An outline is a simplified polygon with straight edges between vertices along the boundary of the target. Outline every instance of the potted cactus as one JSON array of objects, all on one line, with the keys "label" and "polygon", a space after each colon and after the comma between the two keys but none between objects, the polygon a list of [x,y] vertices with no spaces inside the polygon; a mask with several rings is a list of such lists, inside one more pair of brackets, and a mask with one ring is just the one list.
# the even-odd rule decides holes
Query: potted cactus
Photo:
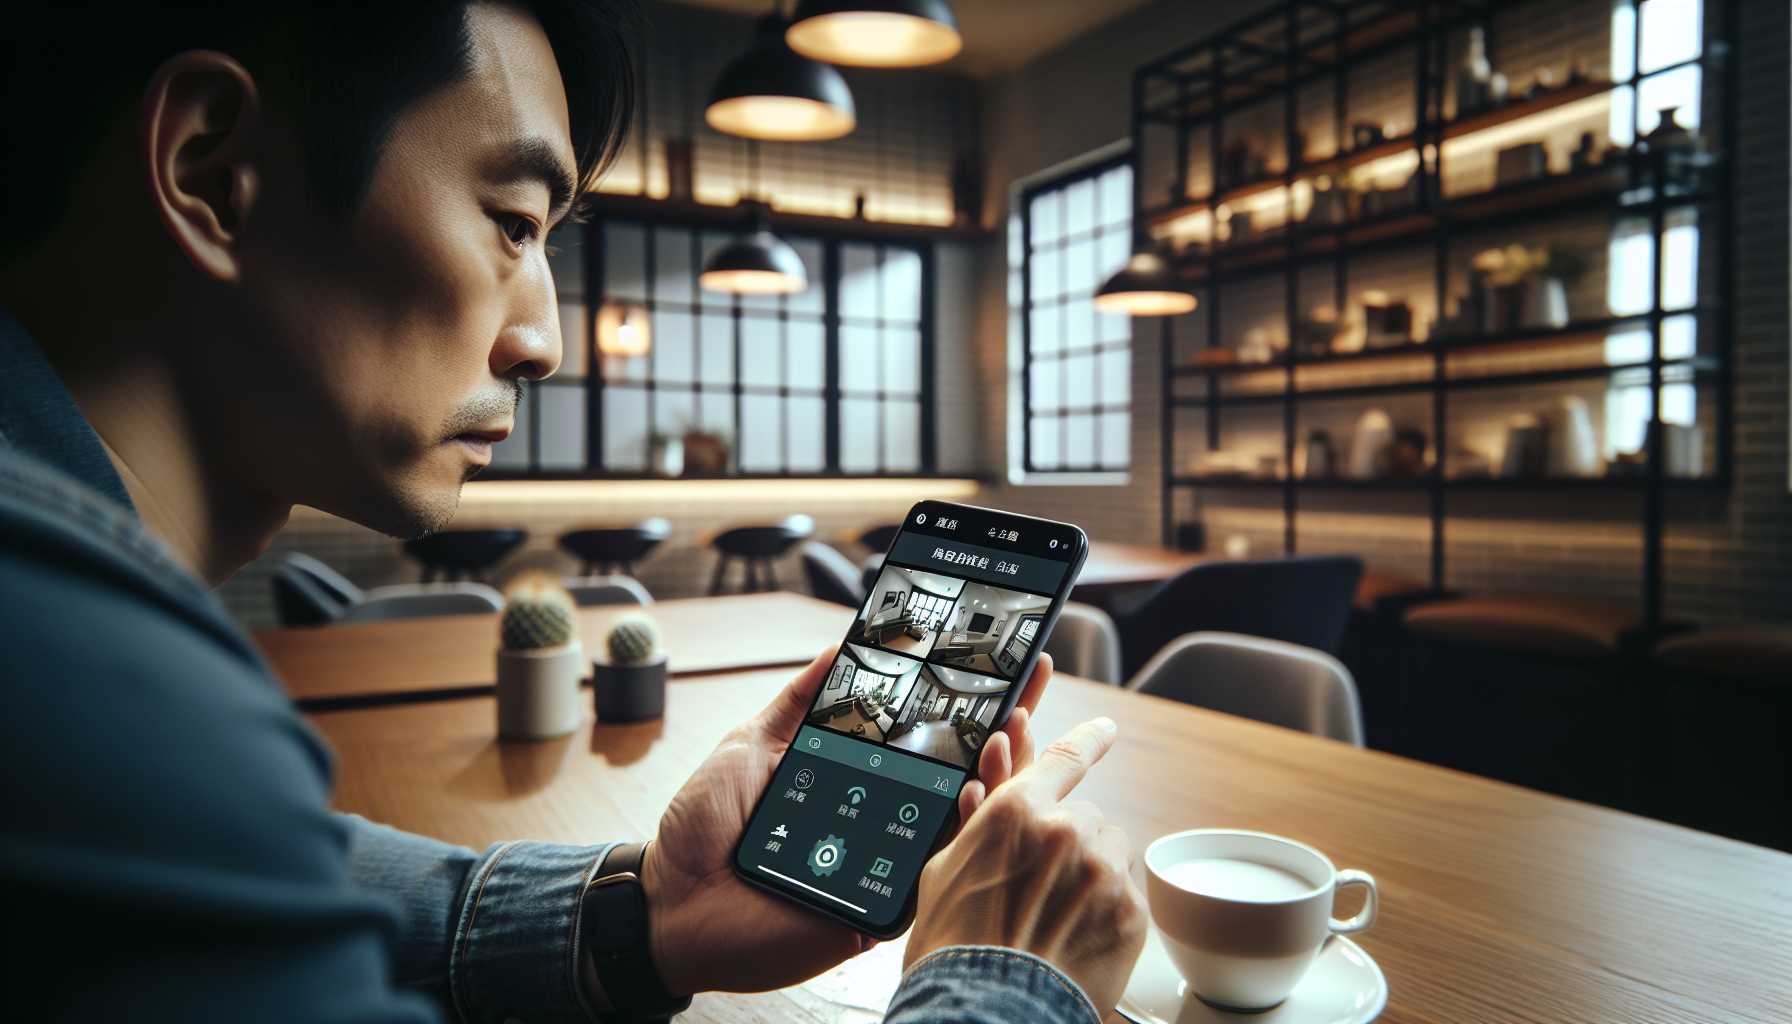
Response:
[{"label": "potted cactus", "polygon": [[501,647],[497,659],[498,732],[501,739],[544,739],[566,735],[578,728],[578,690],[585,666],[581,646],[576,636],[574,606],[567,592],[549,580],[531,578],[510,590],[501,619]]},{"label": "potted cactus", "polygon": [[643,613],[621,615],[611,626],[606,641],[607,661],[593,662],[594,709],[601,722],[633,722],[661,718],[664,712],[666,691],[666,658],[660,649],[657,627],[652,619]]}]

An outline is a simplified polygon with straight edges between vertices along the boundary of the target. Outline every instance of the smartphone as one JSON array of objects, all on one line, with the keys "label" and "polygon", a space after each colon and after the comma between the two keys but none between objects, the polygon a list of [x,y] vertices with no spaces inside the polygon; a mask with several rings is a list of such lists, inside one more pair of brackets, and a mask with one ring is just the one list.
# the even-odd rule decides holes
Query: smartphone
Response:
[{"label": "smartphone", "polygon": [[910,509],[807,715],[762,795],[734,852],[734,870],[746,881],[880,938],[894,938],[913,921],[919,872],[956,826],[958,793],[975,769],[984,740],[1006,722],[1087,556],[1088,538],[1073,525],[953,503],[924,500]]}]

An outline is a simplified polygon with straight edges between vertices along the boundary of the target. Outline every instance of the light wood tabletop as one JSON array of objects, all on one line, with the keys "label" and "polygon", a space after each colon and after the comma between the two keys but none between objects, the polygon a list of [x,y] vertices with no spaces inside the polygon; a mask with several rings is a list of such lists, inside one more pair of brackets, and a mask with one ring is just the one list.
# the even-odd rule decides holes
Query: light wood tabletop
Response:
[{"label": "light wood tabletop", "polygon": [[[314,708],[486,693],[494,688],[498,615],[478,614],[308,628],[276,628],[257,631],[253,638],[301,707]],[[805,663],[820,649],[846,633],[853,610],[792,592],[664,600],[646,607],[623,605],[579,609],[580,638],[587,656],[600,656],[607,623],[628,612],[646,612],[658,625],[671,674],[683,675]]]},{"label": "light wood tabletop", "polygon": [[1089,554],[1077,583],[1078,588],[1101,588],[1157,582],[1168,579],[1195,565],[1212,559],[1203,554],[1153,546],[1120,543],[1108,541],[1091,541]]},{"label": "light wood tabletop", "polygon": [[[1160,834],[1189,827],[1230,826],[1278,832],[1315,844],[1339,865],[1372,872],[1382,893],[1379,918],[1358,941],[1383,967],[1392,993],[1383,1020],[1398,1022],[1784,1022],[1792,989],[1792,856],[1063,676],[1053,683],[1034,722],[1045,739],[1096,713],[1119,722],[1119,744],[1078,790],[1142,845]],[[670,688],[664,721],[632,726],[585,726],[571,738],[535,744],[497,744],[491,698],[324,712],[311,717],[337,751],[338,807],[476,848],[508,837],[583,842],[648,836],[672,794],[727,730],[762,707],[792,673],[782,669],[686,679]],[[702,995],[682,1020],[836,1022],[875,1019],[897,982],[902,946],[890,942],[803,986],[755,996]]]}]

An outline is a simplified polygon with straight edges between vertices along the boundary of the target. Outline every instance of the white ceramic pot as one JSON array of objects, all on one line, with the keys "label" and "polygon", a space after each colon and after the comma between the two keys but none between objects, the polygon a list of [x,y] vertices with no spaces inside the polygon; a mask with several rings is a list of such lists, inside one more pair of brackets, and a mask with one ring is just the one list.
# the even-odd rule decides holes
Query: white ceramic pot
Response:
[{"label": "white ceramic pot", "polygon": [[537,740],[567,735],[578,727],[580,716],[579,688],[586,664],[580,643],[575,640],[564,646],[540,650],[499,650],[497,660],[497,728],[500,739]]}]

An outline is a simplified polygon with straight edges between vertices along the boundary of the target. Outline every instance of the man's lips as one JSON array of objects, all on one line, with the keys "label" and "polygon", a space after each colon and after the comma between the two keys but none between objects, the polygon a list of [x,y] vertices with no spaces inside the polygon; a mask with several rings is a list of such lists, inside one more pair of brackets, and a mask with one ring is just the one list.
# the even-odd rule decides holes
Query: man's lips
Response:
[{"label": "man's lips", "polygon": [[466,442],[490,444],[495,444],[504,440],[511,433],[511,427],[500,427],[499,428],[468,431],[455,435],[452,439]]}]

